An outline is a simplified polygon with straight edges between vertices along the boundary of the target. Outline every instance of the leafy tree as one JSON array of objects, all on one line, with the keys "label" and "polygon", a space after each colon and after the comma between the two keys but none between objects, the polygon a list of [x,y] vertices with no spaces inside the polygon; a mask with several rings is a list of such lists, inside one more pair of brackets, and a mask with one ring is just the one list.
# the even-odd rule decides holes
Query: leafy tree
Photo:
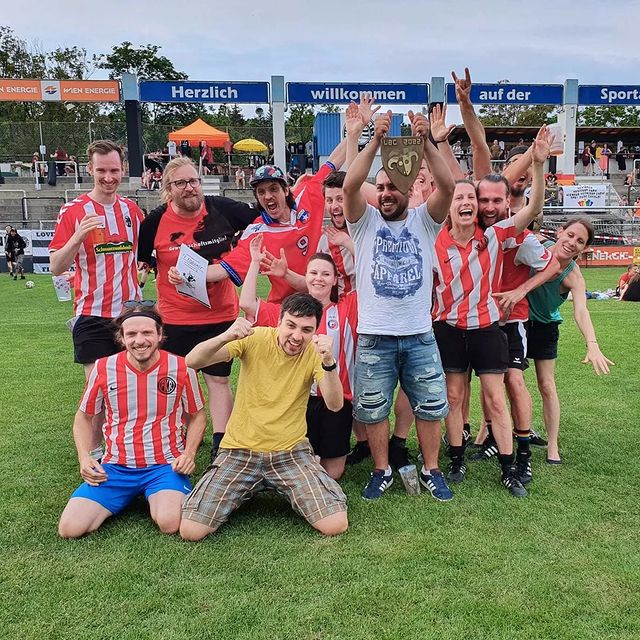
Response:
[{"label": "leafy tree", "polygon": [[579,109],[577,121],[578,126],[611,127],[636,127],[640,126],[640,109],[634,106],[613,105],[609,106],[589,106]]},{"label": "leafy tree", "polygon": [[482,123],[487,126],[539,126],[556,121],[556,106],[552,105],[537,105],[529,106],[496,104],[498,105],[481,105],[479,112],[479,117]]},{"label": "leafy tree", "polygon": [[289,106],[289,115],[285,123],[285,132],[286,140],[292,142],[305,142],[312,139],[315,114],[313,106],[302,104],[297,104]]}]

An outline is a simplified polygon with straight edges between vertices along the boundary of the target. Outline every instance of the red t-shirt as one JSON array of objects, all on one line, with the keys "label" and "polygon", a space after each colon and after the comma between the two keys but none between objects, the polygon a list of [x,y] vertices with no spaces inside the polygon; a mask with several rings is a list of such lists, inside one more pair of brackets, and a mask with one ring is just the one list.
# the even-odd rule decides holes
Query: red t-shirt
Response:
[{"label": "red t-shirt", "polygon": [[106,450],[103,462],[138,468],[156,464],[170,463],[184,452],[183,429],[185,425],[184,415],[197,413],[203,406],[204,401],[195,370],[187,368],[185,358],[160,350],[160,357],[157,363],[147,371],[141,372],[128,363],[126,351],[97,360],[88,379],[79,408],[89,415],[95,415],[105,409],[105,419],[103,428]]},{"label": "red t-shirt", "polygon": [[114,205],[101,205],[84,194],[61,207],[56,223],[54,235],[48,249],[58,250],[65,246],[77,229],[82,219],[88,214],[96,214],[104,219],[104,228],[90,232],[81,245],[75,257],[75,267],[74,286],[75,294],[74,307],[76,316],[84,315],[111,318],[117,317],[121,313],[123,301],[142,298],[137,278],[136,255],[140,225],[144,216],[136,204],[130,200],[117,196]]},{"label": "red t-shirt", "polygon": [[[272,219],[265,211],[247,227],[237,245],[220,263],[227,271],[234,284],[241,286],[251,262],[249,244],[253,236],[258,233],[264,233],[263,247],[278,258],[283,247],[289,267],[292,271],[301,274],[305,273],[308,259],[315,251],[322,232],[322,224],[324,212],[324,198],[322,192],[322,183],[335,168],[327,163],[310,179],[304,182],[299,191],[295,194],[296,208],[292,210],[290,220],[284,224]],[[267,301],[278,303],[295,291],[283,278],[272,278],[271,289]]]},{"label": "red t-shirt", "polygon": [[[153,245],[156,251],[158,300],[159,310],[166,324],[188,325],[213,324],[233,320],[238,316],[239,310],[238,296],[234,284],[226,278],[218,282],[206,284],[211,309],[194,299],[179,293],[174,285],[168,281],[168,270],[177,263],[180,245],[184,244],[199,254],[207,256],[212,242],[216,242],[218,236],[207,238],[202,237],[204,228],[203,220],[207,214],[204,204],[196,217],[188,218],[177,215],[169,203],[159,222]],[[199,238],[194,240],[194,234]]]}]

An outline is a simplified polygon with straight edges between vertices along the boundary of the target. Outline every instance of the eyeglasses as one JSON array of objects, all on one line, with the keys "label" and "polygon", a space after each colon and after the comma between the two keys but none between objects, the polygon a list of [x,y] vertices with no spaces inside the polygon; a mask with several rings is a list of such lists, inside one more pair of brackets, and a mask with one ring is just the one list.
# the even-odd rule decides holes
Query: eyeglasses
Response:
[{"label": "eyeglasses", "polygon": [[193,178],[189,180],[182,179],[174,181],[167,183],[170,185],[175,185],[175,187],[182,190],[186,189],[187,185],[194,189],[201,185],[201,178]]},{"label": "eyeglasses", "polygon": [[123,303],[123,307],[126,309],[134,309],[142,307],[143,308],[150,308],[155,307],[157,301],[149,300],[128,300]]}]

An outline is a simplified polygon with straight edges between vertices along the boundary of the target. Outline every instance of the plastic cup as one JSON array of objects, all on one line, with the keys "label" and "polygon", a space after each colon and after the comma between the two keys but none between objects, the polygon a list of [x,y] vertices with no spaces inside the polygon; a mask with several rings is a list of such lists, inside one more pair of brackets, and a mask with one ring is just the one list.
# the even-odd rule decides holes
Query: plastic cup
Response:
[{"label": "plastic cup", "polygon": [[52,276],[53,283],[56,294],[58,301],[63,302],[71,300],[71,287],[68,278],[63,275],[58,276]]},{"label": "plastic cup", "polygon": [[92,240],[94,245],[104,244],[106,240],[105,229],[105,222],[103,217],[100,217],[101,222],[100,226],[92,230]]},{"label": "plastic cup", "polygon": [[547,126],[548,131],[553,135],[553,141],[550,147],[550,156],[558,156],[564,154],[564,133],[560,124],[555,123]]},{"label": "plastic cup", "polygon": [[421,492],[417,469],[415,465],[407,465],[398,469],[401,478],[408,495],[419,495]]}]

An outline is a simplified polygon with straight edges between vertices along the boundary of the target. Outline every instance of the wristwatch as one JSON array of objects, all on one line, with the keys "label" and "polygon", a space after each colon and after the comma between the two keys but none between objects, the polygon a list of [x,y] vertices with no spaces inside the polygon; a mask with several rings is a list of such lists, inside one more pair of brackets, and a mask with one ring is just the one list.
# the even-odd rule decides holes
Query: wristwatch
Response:
[{"label": "wristwatch", "polygon": [[334,362],[330,365],[326,365],[322,362],[322,369],[327,372],[331,372],[337,368],[337,362],[335,359]]}]

